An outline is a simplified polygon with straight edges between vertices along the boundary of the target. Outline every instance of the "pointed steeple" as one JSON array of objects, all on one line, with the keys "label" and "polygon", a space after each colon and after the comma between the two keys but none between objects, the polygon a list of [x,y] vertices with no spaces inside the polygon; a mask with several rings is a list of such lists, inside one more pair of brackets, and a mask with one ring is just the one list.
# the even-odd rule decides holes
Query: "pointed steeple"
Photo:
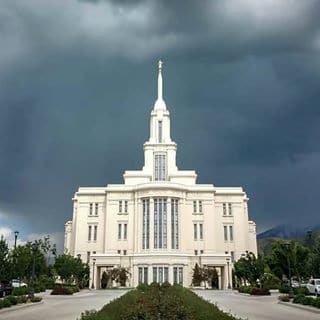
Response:
[{"label": "pointed steeple", "polygon": [[158,62],[158,96],[154,106],[154,110],[166,110],[166,105],[163,99],[163,81],[162,74],[163,62],[164,61],[160,60]]}]

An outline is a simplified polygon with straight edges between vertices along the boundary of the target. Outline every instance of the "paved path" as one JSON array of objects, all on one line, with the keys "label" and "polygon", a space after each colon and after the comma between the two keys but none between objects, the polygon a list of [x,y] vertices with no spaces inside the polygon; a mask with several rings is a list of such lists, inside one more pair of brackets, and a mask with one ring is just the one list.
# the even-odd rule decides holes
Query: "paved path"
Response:
[{"label": "paved path", "polygon": [[50,320],[75,320],[80,317],[81,313],[86,310],[99,309],[110,301],[124,294],[128,290],[122,290],[102,290],[92,291],[86,290],[72,296],[51,296],[47,293],[43,294],[36,294],[43,296],[44,303],[23,308],[16,310],[8,310],[4,313],[0,312],[0,320],[44,320],[42,319]]},{"label": "paved path", "polygon": [[195,291],[198,295],[211,302],[216,303],[218,307],[224,311],[229,312],[236,316],[240,317],[244,319],[255,320],[302,320],[300,319],[316,320],[320,320],[320,315],[312,312],[298,309],[280,304],[278,304],[278,294],[270,296],[259,297],[245,296],[232,291],[202,290]]}]

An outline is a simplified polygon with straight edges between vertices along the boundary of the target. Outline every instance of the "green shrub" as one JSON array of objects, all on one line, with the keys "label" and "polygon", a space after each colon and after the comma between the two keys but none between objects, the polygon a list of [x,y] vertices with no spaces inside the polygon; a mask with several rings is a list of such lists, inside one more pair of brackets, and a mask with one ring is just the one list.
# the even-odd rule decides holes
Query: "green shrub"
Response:
[{"label": "green shrub", "polygon": [[8,297],[5,297],[2,301],[3,308],[11,307],[11,304],[12,306],[10,299],[9,301]]},{"label": "green shrub", "polygon": [[73,294],[73,290],[67,287],[56,286],[58,287],[54,287],[50,294],[53,295],[71,295]]},{"label": "green shrub", "polygon": [[17,287],[13,289],[12,294],[12,295],[16,296],[20,296],[25,295],[29,292],[29,289],[26,287]]},{"label": "green shrub", "polygon": [[313,306],[320,309],[320,298],[319,297],[314,299],[313,298],[312,306]]},{"label": "green shrub", "polygon": [[284,302],[290,302],[290,297],[287,295],[281,295],[277,298],[281,301]]},{"label": "green shrub", "polygon": [[10,301],[11,305],[16,305],[18,301],[17,298],[18,297],[12,296],[14,295],[10,295],[5,298],[8,299]]},{"label": "green shrub", "polygon": [[197,296],[195,293],[178,285],[172,285],[165,284],[161,286],[154,283],[151,285],[139,285],[137,289],[129,292],[117,299],[106,305],[99,311],[87,311],[81,315],[81,320],[145,320],[164,319],[177,320],[181,319],[192,320],[235,320],[235,318],[221,311],[214,305]]},{"label": "green shrub", "polygon": [[1,298],[0,301],[0,310],[5,307],[3,305],[3,300]]},{"label": "green shrub", "polygon": [[250,294],[251,290],[252,292],[253,287],[249,286],[240,286],[238,289],[239,292],[242,293]]},{"label": "green shrub", "polygon": [[265,295],[270,295],[270,293],[269,289],[265,288],[252,288],[251,292],[250,290],[250,295],[260,295],[258,296]]},{"label": "green shrub", "polygon": [[304,301],[305,295],[303,294],[299,294],[295,296],[293,300],[293,303],[302,304],[303,299]]},{"label": "green shrub", "polygon": [[17,296],[17,303],[20,304],[28,302],[27,301],[27,296]]},{"label": "green shrub", "polygon": [[36,296],[32,297],[30,300],[33,304],[34,303],[42,301],[42,297]]},{"label": "green shrub", "polygon": [[301,287],[299,288],[294,288],[294,294],[296,295],[301,294],[308,295],[310,294],[308,289],[305,287]]}]

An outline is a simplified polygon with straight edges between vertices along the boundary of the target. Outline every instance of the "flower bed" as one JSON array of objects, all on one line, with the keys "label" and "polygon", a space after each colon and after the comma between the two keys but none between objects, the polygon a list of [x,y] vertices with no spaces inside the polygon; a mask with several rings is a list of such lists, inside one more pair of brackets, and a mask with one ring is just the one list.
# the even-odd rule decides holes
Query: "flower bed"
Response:
[{"label": "flower bed", "polygon": [[142,319],[169,319],[212,320],[235,320],[236,318],[221,311],[214,305],[199,297],[190,290],[177,285],[172,286],[166,283],[160,287],[158,284],[151,284],[150,286],[142,285],[108,304],[99,311],[88,311],[82,314],[81,320],[119,320]]},{"label": "flower bed", "polygon": [[0,309],[5,308],[11,307],[11,306],[19,304],[23,304],[29,302],[36,303],[34,302],[39,302],[43,299],[40,297],[38,297],[36,296],[30,299],[28,299],[28,297],[23,295],[17,296],[9,295],[2,299],[0,299]]}]

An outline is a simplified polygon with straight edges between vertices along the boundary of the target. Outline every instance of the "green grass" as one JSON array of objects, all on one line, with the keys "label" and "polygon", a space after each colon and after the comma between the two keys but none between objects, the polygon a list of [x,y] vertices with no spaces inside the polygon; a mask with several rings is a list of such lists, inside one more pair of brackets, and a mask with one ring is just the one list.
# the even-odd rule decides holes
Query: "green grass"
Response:
[{"label": "green grass", "polygon": [[154,320],[166,319],[175,320],[234,320],[235,318],[221,311],[214,305],[199,297],[190,290],[177,285],[173,286],[166,284],[160,287],[156,283],[149,286],[142,285],[108,304],[97,312],[87,312],[81,316],[81,320]]}]

